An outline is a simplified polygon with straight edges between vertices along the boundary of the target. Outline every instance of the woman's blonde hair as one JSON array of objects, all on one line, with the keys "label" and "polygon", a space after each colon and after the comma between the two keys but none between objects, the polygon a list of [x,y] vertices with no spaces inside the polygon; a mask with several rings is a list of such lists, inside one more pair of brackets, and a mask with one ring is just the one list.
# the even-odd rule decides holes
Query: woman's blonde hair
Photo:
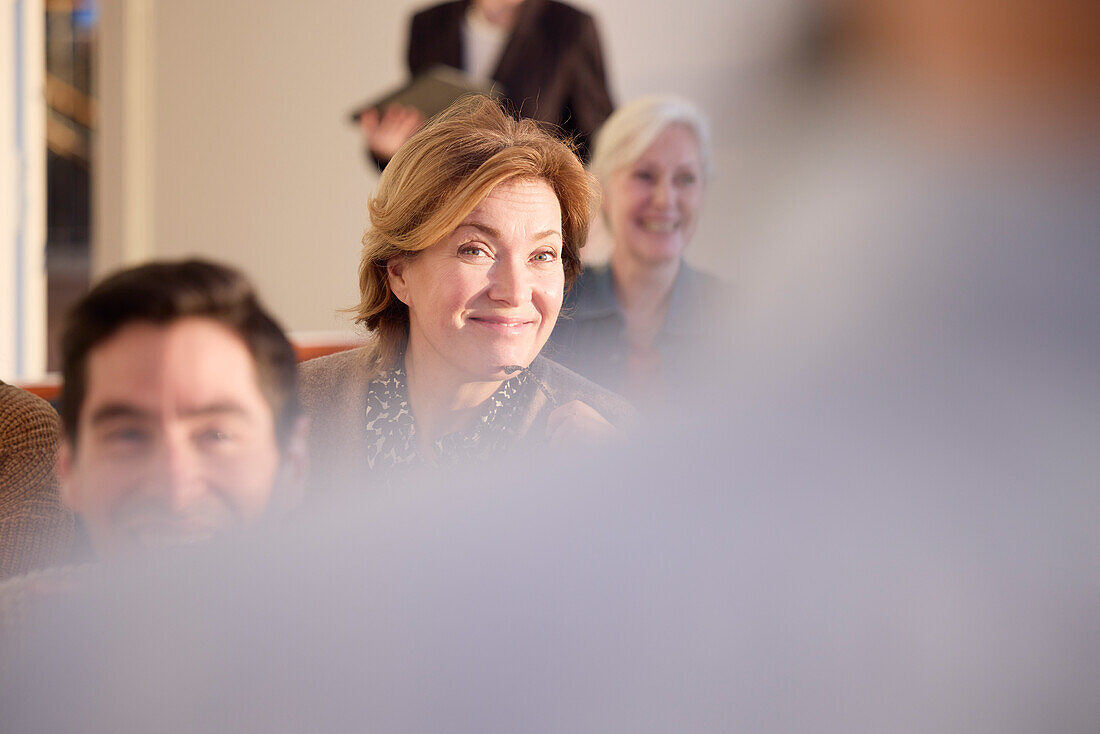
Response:
[{"label": "woman's blonde hair", "polygon": [[710,175],[711,141],[709,125],[705,114],[693,103],[685,98],[668,95],[650,95],[638,98],[618,109],[607,119],[596,134],[589,169],[605,187],[613,173],[618,169],[633,165],[649,147],[665,128],[674,124],[684,125],[693,133],[698,143],[704,178]]},{"label": "woman's blonde hair", "polygon": [[429,122],[399,149],[383,172],[376,195],[368,202],[371,226],[364,236],[359,270],[360,302],[354,310],[355,320],[375,336],[367,349],[368,371],[373,374],[397,365],[408,341],[409,310],[390,290],[387,269],[391,258],[413,256],[449,235],[496,186],[513,178],[545,180],[555,192],[562,211],[563,244],[562,259],[567,290],[581,272],[580,249],[586,241],[590,220],[599,203],[599,186],[585,170],[573,147],[530,120],[519,120],[505,113],[497,102],[481,95],[463,98]]}]

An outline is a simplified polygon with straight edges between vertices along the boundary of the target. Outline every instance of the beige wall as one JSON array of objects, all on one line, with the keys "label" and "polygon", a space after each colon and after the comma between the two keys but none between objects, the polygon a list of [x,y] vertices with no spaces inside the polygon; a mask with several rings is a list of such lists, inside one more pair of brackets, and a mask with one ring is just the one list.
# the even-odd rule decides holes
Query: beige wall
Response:
[{"label": "beige wall", "polygon": [[0,1],[0,101],[0,194],[0,380],[39,379],[45,371],[46,335],[46,293],[45,270],[46,215],[45,206],[46,181],[44,78],[45,66],[44,9],[41,0],[26,0],[22,2]]},{"label": "beige wall", "polygon": [[[119,118],[125,133],[102,132],[115,148],[101,149],[100,171],[111,174],[99,181],[97,271],[134,258],[199,254],[234,263],[248,271],[286,326],[294,331],[349,328],[336,309],[355,302],[357,249],[366,219],[365,203],[378,177],[361,159],[356,131],[345,121],[351,105],[399,82],[404,77],[404,40],[410,11],[427,3],[404,0],[270,0],[262,4],[213,0],[104,0],[104,49],[128,47],[130,64],[122,53],[105,54],[101,71],[104,122]],[[748,180],[743,132],[754,85],[773,46],[772,27],[787,28],[779,8],[795,0],[687,0],[678,3],[594,0],[577,3],[595,13],[602,32],[613,92],[619,102],[645,92],[677,92],[696,99],[714,117],[717,172],[691,257],[702,265],[725,269],[738,240]]]}]

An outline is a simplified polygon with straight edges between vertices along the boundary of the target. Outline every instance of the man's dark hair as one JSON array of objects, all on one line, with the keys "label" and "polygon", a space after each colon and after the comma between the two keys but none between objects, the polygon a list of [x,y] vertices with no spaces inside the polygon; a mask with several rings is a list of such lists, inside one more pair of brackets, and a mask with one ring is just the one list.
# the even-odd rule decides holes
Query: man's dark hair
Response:
[{"label": "man's dark hair", "polygon": [[102,281],[74,306],[68,314],[62,338],[63,389],[60,401],[60,412],[68,439],[76,442],[78,422],[87,386],[86,366],[89,352],[127,325],[138,322],[166,325],[183,318],[195,317],[210,319],[226,327],[244,341],[254,361],[261,391],[272,410],[278,444],[284,449],[300,412],[297,390],[296,360],[294,350],[279,326],[262,306],[246,277],[234,269],[207,261],[192,259],[183,261],[152,263],[119,271]]}]

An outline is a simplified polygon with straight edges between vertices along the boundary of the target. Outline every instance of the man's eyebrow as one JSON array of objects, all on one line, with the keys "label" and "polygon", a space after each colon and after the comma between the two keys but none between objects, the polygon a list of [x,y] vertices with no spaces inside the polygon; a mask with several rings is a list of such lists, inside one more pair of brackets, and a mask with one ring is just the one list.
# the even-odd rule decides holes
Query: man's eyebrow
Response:
[{"label": "man's eyebrow", "polygon": [[153,413],[128,404],[115,402],[116,403],[107,403],[97,408],[90,417],[90,424],[94,426],[102,423],[121,418],[128,418],[144,420],[148,420],[153,417]]},{"label": "man's eyebrow", "polygon": [[179,413],[184,417],[204,417],[218,415],[235,415],[243,417],[248,417],[248,412],[243,405],[233,400],[228,399],[197,406],[183,408]]},{"label": "man's eyebrow", "polygon": [[[142,420],[152,420],[156,418],[156,412],[129,405],[128,403],[105,403],[95,410],[91,416],[90,421],[91,425],[101,424],[112,420],[126,418]],[[187,418],[221,415],[235,415],[246,417],[249,412],[239,403],[232,400],[223,400],[202,405],[184,408],[180,411],[180,415]]]}]

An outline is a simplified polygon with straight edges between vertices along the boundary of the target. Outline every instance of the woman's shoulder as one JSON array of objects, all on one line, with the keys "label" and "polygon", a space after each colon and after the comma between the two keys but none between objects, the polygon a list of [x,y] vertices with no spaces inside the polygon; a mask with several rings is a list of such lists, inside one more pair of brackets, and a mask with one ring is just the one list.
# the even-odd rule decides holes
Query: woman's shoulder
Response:
[{"label": "woman's shoulder", "polygon": [[551,18],[579,22],[589,21],[592,18],[590,14],[576,6],[559,0],[540,0],[534,5],[541,5],[540,9],[544,15]]},{"label": "woman's shoulder", "polygon": [[554,403],[560,405],[579,399],[593,408],[612,424],[621,427],[632,425],[637,421],[637,411],[630,402],[618,394],[606,389],[568,368],[548,358],[539,356],[532,363],[529,369],[540,381]]},{"label": "woman's shoulder", "polygon": [[298,367],[299,389],[303,402],[307,407],[325,401],[337,401],[345,399],[348,391],[365,393],[369,381],[366,348],[361,347],[312,359],[302,363]]},{"label": "woman's shoulder", "polygon": [[412,14],[413,23],[420,22],[428,22],[442,20],[448,20],[452,18],[461,18],[465,16],[467,3],[463,0],[448,0],[448,1],[435,4],[424,8]]},{"label": "woman's shoulder", "polygon": [[607,315],[618,310],[610,267],[606,265],[585,267],[566,296],[563,306],[563,314],[573,317],[587,318]]},{"label": "woman's shoulder", "polygon": [[681,267],[673,284],[668,321],[678,329],[691,332],[714,317],[715,312],[728,313],[731,304],[732,290],[729,284],[722,278],[706,271],[696,268],[684,262]]},{"label": "woman's shoulder", "polygon": [[682,282],[685,286],[703,293],[709,296],[719,296],[729,291],[729,284],[722,278],[705,270],[697,268],[685,262],[681,268]]}]

